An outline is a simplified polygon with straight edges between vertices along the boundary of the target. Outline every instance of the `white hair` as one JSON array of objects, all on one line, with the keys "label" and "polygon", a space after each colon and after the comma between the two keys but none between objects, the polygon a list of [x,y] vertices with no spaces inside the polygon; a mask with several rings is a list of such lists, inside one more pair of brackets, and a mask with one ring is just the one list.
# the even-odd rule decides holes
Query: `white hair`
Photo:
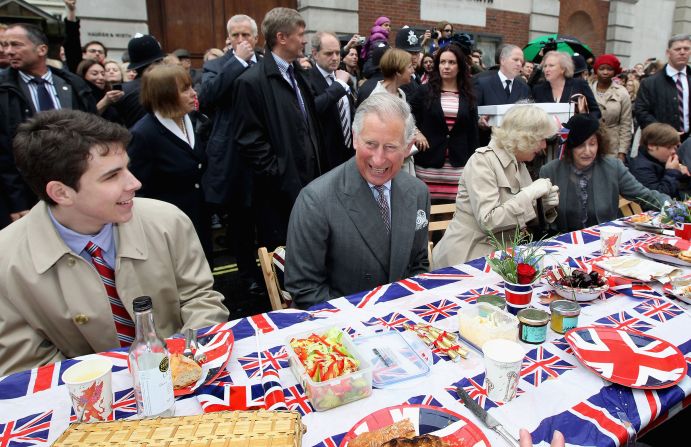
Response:
[{"label": "white hair", "polygon": [[365,116],[368,114],[375,114],[383,121],[389,121],[393,118],[398,118],[405,123],[404,141],[406,145],[413,140],[415,129],[415,121],[407,102],[389,93],[375,93],[367,98],[358,108],[355,114],[352,127],[354,133],[360,134],[363,127]]}]

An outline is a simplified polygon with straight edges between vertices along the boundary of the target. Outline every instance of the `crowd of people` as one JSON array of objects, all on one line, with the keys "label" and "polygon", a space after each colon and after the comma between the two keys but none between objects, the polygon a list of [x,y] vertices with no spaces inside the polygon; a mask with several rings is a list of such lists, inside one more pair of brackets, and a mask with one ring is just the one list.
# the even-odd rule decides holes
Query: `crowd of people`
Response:
[{"label": "crowd of people", "polygon": [[[223,216],[246,290],[261,296],[262,278],[256,262],[256,248],[286,246],[285,288],[301,308],[438,268],[465,262],[493,251],[487,235],[511,234],[516,228],[553,234],[575,230],[617,218],[619,197],[651,204],[682,197],[687,188],[691,150],[684,151],[689,131],[689,35],[674,36],[669,40],[666,65],[653,60],[624,71],[615,54],[598,55],[588,62],[583,57],[545,48],[536,59],[526,62],[522,48],[508,42],[497,48],[494,66],[486,68],[471,36],[444,22],[420,35],[415,29],[379,16],[366,38],[356,34],[344,41],[325,29],[314,34],[306,54],[305,21],[296,10],[279,7],[268,12],[260,24],[266,47],[257,47],[259,29],[254,19],[241,13],[228,19],[225,47],[206,50],[202,70],[192,68],[189,50],[178,48],[167,54],[152,35],[137,35],[129,41],[126,66],[108,58],[108,49],[99,41],[80,43],[75,0],[66,0],[64,62],[48,60],[48,41],[40,27],[20,23],[0,26],[0,229],[0,248],[17,255],[0,259],[0,338],[17,341],[0,345],[0,375],[58,359],[117,347],[121,324],[106,306],[121,306],[131,315],[133,298],[152,294],[162,335],[223,321],[228,315],[212,285],[212,216]],[[427,246],[431,203],[456,203],[456,211],[447,231],[435,247],[431,266]],[[575,112],[568,122],[559,123],[534,103],[573,103]],[[498,128],[477,112],[479,106],[514,104]],[[105,263],[115,279],[99,276],[91,263]]]}]

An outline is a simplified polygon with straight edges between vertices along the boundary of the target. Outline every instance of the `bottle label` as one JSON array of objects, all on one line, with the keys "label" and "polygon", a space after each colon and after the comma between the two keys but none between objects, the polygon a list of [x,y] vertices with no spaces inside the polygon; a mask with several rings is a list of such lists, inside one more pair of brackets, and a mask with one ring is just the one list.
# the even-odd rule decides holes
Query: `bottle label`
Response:
[{"label": "bottle label", "polygon": [[574,316],[576,317],[564,317],[563,320],[563,333],[567,332],[567,331],[576,327],[577,327],[578,321],[578,316]]},{"label": "bottle label", "polygon": [[151,369],[141,370],[138,373],[139,382],[141,390],[143,409],[144,416],[155,416],[171,408],[174,403],[174,396],[171,373],[168,362],[168,356],[164,355],[157,367]]},{"label": "bottle label", "polygon": [[546,325],[537,327],[524,324],[522,324],[521,339],[528,343],[536,343],[534,344],[543,343],[546,339],[546,331],[547,327]]}]

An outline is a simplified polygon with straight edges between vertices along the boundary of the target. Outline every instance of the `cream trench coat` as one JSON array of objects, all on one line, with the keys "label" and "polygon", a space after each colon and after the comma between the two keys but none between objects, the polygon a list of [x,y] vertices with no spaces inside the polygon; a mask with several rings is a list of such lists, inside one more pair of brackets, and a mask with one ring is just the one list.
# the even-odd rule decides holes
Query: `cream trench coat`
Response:
[{"label": "cream trench coat", "polygon": [[[526,227],[527,223],[536,218],[535,203],[521,189],[533,182],[523,162],[517,162],[513,154],[492,146],[496,143],[492,140],[489,146],[480,148],[468,160],[459,183],[455,214],[443,236],[433,250],[434,269],[460,264],[476,258],[490,254],[494,249],[489,242],[487,231],[493,232],[498,239],[512,240],[517,225],[521,228]],[[553,222],[556,217],[556,210],[546,210],[547,221]]]},{"label": "cream trench coat", "polygon": [[609,139],[609,150],[608,155],[616,155],[620,153],[628,154],[631,148],[632,130],[632,106],[629,94],[625,87],[614,83],[606,90],[602,96],[598,95],[596,85],[598,81],[594,81],[590,86],[600,109],[602,116],[601,121]]},{"label": "cream trench coat", "polygon": [[[45,202],[40,202],[24,217],[0,232],[0,376],[72,357],[119,348],[114,323],[105,289],[94,267],[67,247],[51,222]],[[129,222],[114,226],[114,235],[117,251],[115,274],[118,293],[128,312],[133,315],[133,299],[146,294],[152,297],[154,317],[159,336],[166,337],[187,328],[198,328],[227,321],[229,311],[222,305],[223,296],[212,289],[213,277],[191,222],[179,209],[167,203],[149,199],[135,198],[133,216]]]}]

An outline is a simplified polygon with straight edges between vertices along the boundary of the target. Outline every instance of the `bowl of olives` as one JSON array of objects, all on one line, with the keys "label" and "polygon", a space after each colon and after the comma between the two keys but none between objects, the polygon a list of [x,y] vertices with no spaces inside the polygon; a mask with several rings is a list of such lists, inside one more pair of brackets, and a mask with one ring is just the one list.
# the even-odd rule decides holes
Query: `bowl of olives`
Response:
[{"label": "bowl of olives", "polygon": [[603,293],[608,290],[609,286],[605,278],[595,271],[586,272],[580,269],[571,269],[558,266],[545,272],[545,277],[547,282],[562,298],[584,302],[591,301],[595,299]]}]

